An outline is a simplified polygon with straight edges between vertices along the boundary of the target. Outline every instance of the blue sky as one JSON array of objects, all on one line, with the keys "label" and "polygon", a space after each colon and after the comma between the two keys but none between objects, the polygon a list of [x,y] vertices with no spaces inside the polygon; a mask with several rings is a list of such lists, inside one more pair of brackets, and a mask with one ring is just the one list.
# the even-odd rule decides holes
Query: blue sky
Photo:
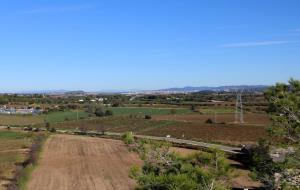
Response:
[{"label": "blue sky", "polygon": [[156,89],[170,87],[195,86],[212,86],[246,84],[273,84],[278,81],[285,82],[291,77],[300,79],[300,0],[294,0],[115,0],[38,0],[1,0],[0,5],[0,58],[1,70],[0,91],[18,91],[29,90],[62,89],[72,90],[81,89],[89,91],[109,90],[146,89]]}]

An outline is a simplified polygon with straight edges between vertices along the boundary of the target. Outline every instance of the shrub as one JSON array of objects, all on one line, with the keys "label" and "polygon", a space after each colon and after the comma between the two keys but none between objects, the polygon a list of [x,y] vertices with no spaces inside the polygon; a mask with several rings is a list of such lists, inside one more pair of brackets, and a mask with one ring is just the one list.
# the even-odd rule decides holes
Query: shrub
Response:
[{"label": "shrub", "polygon": [[210,119],[207,119],[205,123],[208,124],[213,124],[214,123],[213,120],[209,118]]},{"label": "shrub", "polygon": [[228,189],[223,180],[228,179],[228,175],[230,171],[229,165],[227,163],[223,154],[216,150],[211,150],[213,153],[199,153],[185,157],[179,157],[169,151],[169,147],[161,143],[151,141],[142,147],[149,147],[143,154],[145,163],[141,170],[135,166],[130,169],[130,177],[136,179],[139,185],[138,189],[142,190],[155,189],[169,190],[182,189],[194,190],[203,189]]},{"label": "shrub", "polygon": [[112,107],[119,107],[121,105],[120,102],[113,102]]},{"label": "shrub", "polygon": [[114,113],[110,110],[106,110],[105,112],[105,116],[112,116],[113,114]]},{"label": "shrub", "polygon": [[173,115],[177,113],[177,110],[175,109],[171,109],[170,111],[171,112],[169,113]]},{"label": "shrub", "polygon": [[53,133],[57,132],[56,131],[56,130],[53,126],[49,131]]},{"label": "shrub", "polygon": [[197,110],[195,105],[191,105],[190,110],[196,112]]},{"label": "shrub", "polygon": [[256,177],[256,179],[261,181],[265,186],[266,189],[270,189],[274,188],[275,182],[274,174],[279,171],[279,167],[275,164],[270,156],[269,151],[269,146],[267,145],[262,141],[258,143],[260,144],[259,145],[249,148],[246,152],[248,158],[246,161],[246,165],[249,166],[253,174],[251,174],[252,177]]},{"label": "shrub", "polygon": [[49,122],[46,122],[45,125],[46,130],[49,131],[51,126]]},{"label": "shrub", "polygon": [[152,116],[150,115],[145,115],[145,119],[152,119]]},{"label": "shrub", "polygon": [[130,169],[129,177],[131,178],[135,178],[139,176],[140,174],[140,167],[136,165],[133,165]]},{"label": "shrub", "polygon": [[105,114],[102,108],[97,108],[95,112],[95,115],[98,117],[103,117]]},{"label": "shrub", "polygon": [[123,140],[125,144],[133,144],[134,142],[134,136],[132,132],[127,132],[123,134],[122,137]]}]

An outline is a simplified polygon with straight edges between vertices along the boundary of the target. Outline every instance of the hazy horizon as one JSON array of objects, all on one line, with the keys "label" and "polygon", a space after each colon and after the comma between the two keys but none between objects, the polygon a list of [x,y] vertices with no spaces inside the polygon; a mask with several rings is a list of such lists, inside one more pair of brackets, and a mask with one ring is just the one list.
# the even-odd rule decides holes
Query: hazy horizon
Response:
[{"label": "hazy horizon", "polygon": [[296,79],[300,78],[299,62],[300,58],[300,14],[299,9],[300,1],[294,0],[285,1],[273,0],[260,1],[260,0],[233,1],[221,0],[186,1],[176,0],[130,0],[126,1],[116,0],[105,1],[89,0],[64,0],[42,1],[30,0],[26,1],[16,0],[0,2],[0,23],[3,28],[0,32],[1,41],[0,50],[1,75],[0,92],[14,92],[38,90],[54,90],[59,89],[93,91],[108,91],[138,89],[147,90],[189,86],[262,85],[272,85],[278,82],[286,82],[292,77]]},{"label": "hazy horizon", "polygon": [[247,84],[238,84],[236,85],[227,85],[209,86],[205,85],[197,86],[188,86],[190,85],[182,86],[174,86],[156,89],[136,89],[138,88],[132,89],[104,89],[94,90],[74,89],[29,89],[14,91],[0,91],[0,93],[27,93],[44,92],[48,92],[46,93],[53,92],[64,92],[81,91],[93,93],[97,93],[97,92],[101,93],[101,92],[105,93],[122,92],[130,92],[137,91],[135,92],[142,91],[147,91],[166,90],[171,89],[194,88],[213,88],[226,87],[230,87],[249,86],[253,87],[260,86],[271,86],[276,84],[265,85],[261,84],[253,84],[255,85]]}]

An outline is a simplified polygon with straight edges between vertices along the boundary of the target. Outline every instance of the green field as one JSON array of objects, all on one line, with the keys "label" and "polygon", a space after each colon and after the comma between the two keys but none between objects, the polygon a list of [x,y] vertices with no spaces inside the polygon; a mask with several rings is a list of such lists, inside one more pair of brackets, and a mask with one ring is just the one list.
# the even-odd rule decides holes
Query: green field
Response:
[{"label": "green field", "polygon": [[151,130],[155,130],[165,126],[174,125],[178,122],[174,121],[158,121],[151,119],[147,120],[142,117],[132,118],[131,117],[122,115],[124,116],[118,116],[102,117],[90,119],[89,120],[71,121],[60,123],[54,124],[53,127],[60,129],[76,129],[83,128],[83,127],[88,130],[91,130],[102,131],[102,130],[114,132],[123,132],[130,131],[139,132]]},{"label": "green field", "polygon": [[[72,120],[76,120],[77,118],[77,112],[75,111],[68,111],[64,112],[55,112],[47,114],[35,115],[8,115],[0,114],[0,125],[5,125],[3,126],[10,125],[15,125],[19,126],[30,125],[41,124],[45,122],[46,121],[47,122],[54,123],[67,121]],[[78,117],[79,119],[83,119],[88,117],[88,113],[81,111],[78,112]]]},{"label": "green field", "polygon": [[[41,117],[47,121],[48,122],[53,123],[62,122],[70,120],[77,120],[77,112],[75,111],[68,111],[66,112],[56,112],[48,114],[41,115]],[[81,111],[79,111],[78,114],[78,119],[83,119],[88,117],[88,113]]]},{"label": "green field", "polygon": [[173,114],[188,114],[193,112],[189,109],[185,108],[158,108],[140,107],[112,107],[107,109],[113,111],[113,114],[116,115],[165,115],[172,114],[173,111]]},{"label": "green field", "polygon": [[224,114],[233,113],[235,112],[234,108],[220,107],[202,107],[204,108],[200,108],[199,111],[204,114]]}]

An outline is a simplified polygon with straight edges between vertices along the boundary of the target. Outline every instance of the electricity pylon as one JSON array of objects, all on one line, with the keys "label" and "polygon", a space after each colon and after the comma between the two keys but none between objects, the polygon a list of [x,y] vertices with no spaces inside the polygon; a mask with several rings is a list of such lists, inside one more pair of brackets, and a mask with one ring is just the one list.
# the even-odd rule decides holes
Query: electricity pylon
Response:
[{"label": "electricity pylon", "polygon": [[237,95],[236,102],[235,118],[235,123],[244,123],[243,107],[242,96],[243,91],[239,93],[238,91],[236,94]]}]

